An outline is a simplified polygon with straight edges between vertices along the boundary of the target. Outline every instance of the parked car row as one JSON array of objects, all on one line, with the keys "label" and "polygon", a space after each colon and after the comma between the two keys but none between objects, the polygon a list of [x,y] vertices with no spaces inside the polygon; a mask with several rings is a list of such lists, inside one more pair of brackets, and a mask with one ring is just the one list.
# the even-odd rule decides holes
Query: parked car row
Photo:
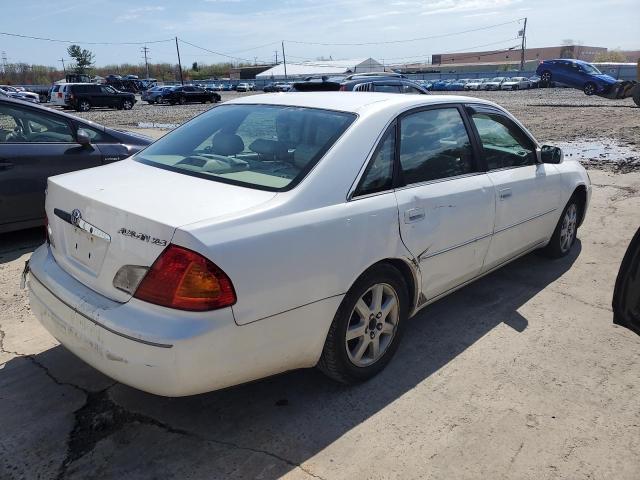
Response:
[{"label": "parked car row", "polygon": [[15,98],[20,100],[27,101],[33,103],[40,103],[40,99],[38,94],[36,93],[26,91],[24,87],[17,87],[6,85],[0,85],[0,94],[4,97]]},{"label": "parked car row", "polygon": [[536,88],[539,86],[540,78],[536,76],[528,78],[523,76],[510,77],[502,76],[497,77],[470,79],[471,78],[453,79],[425,80],[415,80],[415,82],[420,84],[424,88],[431,91],[467,91],[490,90],[514,90]]},{"label": "parked car row", "polygon": [[189,103],[216,103],[221,101],[221,95],[211,89],[190,85],[181,86],[161,87],[154,87],[142,93],[141,99],[151,104],[158,103],[167,103],[173,105],[178,104],[183,105]]}]

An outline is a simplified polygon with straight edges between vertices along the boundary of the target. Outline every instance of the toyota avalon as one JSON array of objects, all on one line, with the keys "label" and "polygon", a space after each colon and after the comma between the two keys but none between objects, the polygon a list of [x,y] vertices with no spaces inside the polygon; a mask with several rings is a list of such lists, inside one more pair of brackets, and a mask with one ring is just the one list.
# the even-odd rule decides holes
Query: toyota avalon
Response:
[{"label": "toyota avalon", "polygon": [[316,366],[339,382],[352,383],[367,380],[385,367],[398,349],[407,319],[429,304],[533,250],[542,249],[552,258],[569,254],[588,206],[592,185],[579,162],[563,158],[560,148],[540,145],[515,117],[493,103],[468,97],[336,92],[313,92],[244,97],[210,109],[128,159],[118,163],[49,178],[46,204],[48,241],[32,254],[27,275],[33,312],[50,333],[76,355],[109,376],[141,390],[167,396],[189,395],[234,385],[294,369]]}]

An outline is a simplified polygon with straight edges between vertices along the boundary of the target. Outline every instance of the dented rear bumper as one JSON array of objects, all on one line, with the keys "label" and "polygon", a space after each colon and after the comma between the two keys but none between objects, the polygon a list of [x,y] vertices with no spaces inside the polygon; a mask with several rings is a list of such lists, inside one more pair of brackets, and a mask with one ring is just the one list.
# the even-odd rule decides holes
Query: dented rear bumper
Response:
[{"label": "dented rear bumper", "polygon": [[313,366],[318,361],[331,320],[343,296],[327,299],[242,326],[236,324],[231,308],[205,312],[186,312],[153,305],[134,298],[125,303],[118,303],[99,294],[76,280],[59,266],[45,243],[34,252],[29,262],[30,274],[27,281],[32,312],[45,328],[63,345],[84,361],[105,374],[123,383],[147,392],[165,396],[183,396],[206,392],[250,381],[292,369]]}]

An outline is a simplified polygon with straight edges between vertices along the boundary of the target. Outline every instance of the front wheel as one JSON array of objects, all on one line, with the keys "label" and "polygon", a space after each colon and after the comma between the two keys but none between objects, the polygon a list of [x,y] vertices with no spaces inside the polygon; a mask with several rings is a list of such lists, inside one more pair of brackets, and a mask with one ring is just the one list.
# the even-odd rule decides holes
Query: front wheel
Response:
[{"label": "front wheel", "polygon": [[86,112],[90,110],[91,108],[91,104],[88,100],[84,99],[81,99],[78,103],[77,110],[82,112]]},{"label": "front wheel", "polygon": [[180,97],[179,99],[179,103],[180,105],[184,105],[188,102],[187,101],[185,97]]},{"label": "front wheel", "polygon": [[591,96],[595,94],[597,90],[597,88],[595,84],[591,82],[589,82],[584,85],[583,90],[583,91],[587,96]]},{"label": "front wheel", "polygon": [[556,227],[549,243],[544,249],[544,253],[551,258],[558,258],[566,256],[570,251],[577,237],[577,232],[579,217],[582,206],[574,195],[566,205]]},{"label": "front wheel", "polygon": [[396,268],[385,264],[374,266],[359,278],[346,295],[337,311],[328,333],[318,367],[323,373],[337,381],[348,384],[364,381],[376,375],[388,364],[398,347],[402,334],[404,324],[408,316],[409,306],[407,287],[403,277]]},{"label": "front wheel", "polygon": [[552,77],[551,72],[547,71],[544,71],[543,73],[542,71],[540,83],[543,86],[548,87],[551,85]]}]

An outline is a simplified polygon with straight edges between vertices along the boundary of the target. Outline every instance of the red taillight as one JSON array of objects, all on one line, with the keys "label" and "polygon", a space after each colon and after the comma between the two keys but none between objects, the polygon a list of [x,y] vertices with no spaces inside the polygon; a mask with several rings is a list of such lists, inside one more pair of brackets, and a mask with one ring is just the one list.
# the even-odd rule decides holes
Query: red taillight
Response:
[{"label": "red taillight", "polygon": [[217,309],[233,305],[236,301],[236,295],[230,279],[223,271],[212,262],[195,252],[175,245],[170,245],[153,264],[134,294],[135,298],[166,307],[192,311],[204,311]]},{"label": "red taillight", "polygon": [[58,98],[62,98],[62,94],[61,92],[57,92],[57,96]]}]

